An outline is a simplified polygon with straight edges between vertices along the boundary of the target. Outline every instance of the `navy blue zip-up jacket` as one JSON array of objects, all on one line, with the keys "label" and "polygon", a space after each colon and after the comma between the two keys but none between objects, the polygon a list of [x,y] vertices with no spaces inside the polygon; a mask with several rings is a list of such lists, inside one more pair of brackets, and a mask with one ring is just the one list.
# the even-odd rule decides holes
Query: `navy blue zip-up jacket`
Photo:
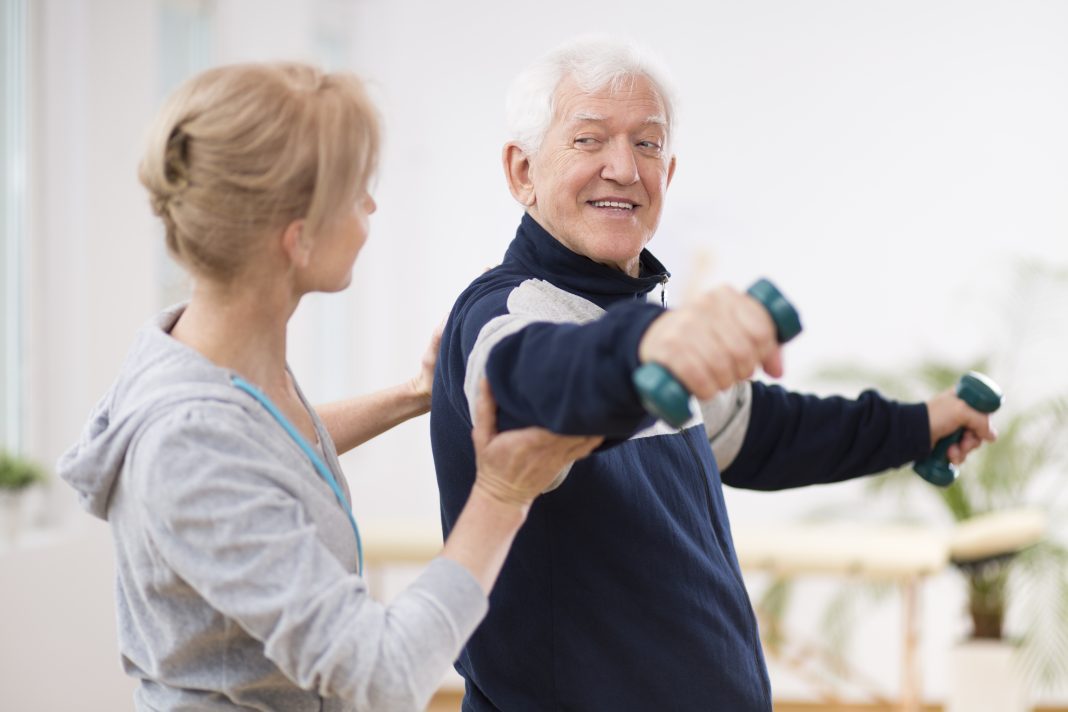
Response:
[{"label": "navy blue zip-up jacket", "polygon": [[456,667],[466,681],[465,711],[581,710],[586,711],[711,710],[727,712],[769,712],[772,708],[770,686],[754,616],[735,553],[720,483],[762,490],[836,481],[886,469],[925,455],[930,446],[926,406],[897,404],[869,391],[854,400],[805,396],[756,382],[743,383],[699,407],[693,420],[680,430],[655,421],[643,411],[631,381],[642,334],[663,309],[646,299],[669,275],[650,253],[642,251],[640,277],[634,278],[571,252],[526,215],[501,264],[475,280],[458,298],[445,328],[433,389],[431,429],[445,535],[451,530],[473,485],[475,470],[470,409],[479,378],[487,376],[498,405],[500,430],[536,424],[564,434],[605,434],[607,443],[558,477],[551,491],[536,499],[490,597],[490,612],[461,655]]}]

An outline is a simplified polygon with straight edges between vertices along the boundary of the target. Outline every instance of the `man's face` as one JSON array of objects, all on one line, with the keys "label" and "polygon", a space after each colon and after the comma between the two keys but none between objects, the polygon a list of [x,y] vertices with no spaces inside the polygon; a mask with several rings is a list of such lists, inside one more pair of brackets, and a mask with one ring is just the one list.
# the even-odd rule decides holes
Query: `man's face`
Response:
[{"label": "man's face", "polygon": [[571,78],[565,78],[557,89],[555,115],[538,152],[531,160],[529,178],[532,188],[528,211],[545,229],[572,251],[636,276],[639,268],[638,256],[657,230],[664,194],[674,172],[675,158],[666,154],[666,113],[662,102],[649,80],[640,76],[616,91],[607,88],[591,94],[582,91]]}]

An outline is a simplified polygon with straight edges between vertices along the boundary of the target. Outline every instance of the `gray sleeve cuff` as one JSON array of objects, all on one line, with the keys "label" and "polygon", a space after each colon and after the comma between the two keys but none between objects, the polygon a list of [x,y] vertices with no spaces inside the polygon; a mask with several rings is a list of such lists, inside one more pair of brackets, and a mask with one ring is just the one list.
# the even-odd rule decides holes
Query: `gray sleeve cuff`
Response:
[{"label": "gray sleeve cuff", "polygon": [[488,609],[488,598],[472,574],[460,564],[450,559],[439,556],[432,561],[414,583],[413,588],[423,589],[437,599],[450,618],[454,627],[458,643],[461,648],[487,613]]},{"label": "gray sleeve cuff", "polygon": [[488,610],[488,599],[472,575],[458,563],[439,556],[432,561],[418,578],[389,605],[385,623],[391,645],[385,645],[378,676],[366,701],[370,709],[424,710],[445,672],[454,661]]},{"label": "gray sleeve cuff", "polygon": [[752,389],[749,381],[743,381],[707,400],[700,403],[706,430],[718,467],[721,472],[727,468],[737,456],[743,444],[750,420],[752,404]]}]

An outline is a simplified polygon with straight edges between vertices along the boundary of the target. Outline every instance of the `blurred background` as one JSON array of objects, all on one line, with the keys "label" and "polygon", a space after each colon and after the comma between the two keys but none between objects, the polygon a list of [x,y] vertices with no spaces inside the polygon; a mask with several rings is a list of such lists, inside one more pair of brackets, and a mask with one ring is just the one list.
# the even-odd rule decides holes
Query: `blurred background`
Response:
[{"label": "blurred background", "polygon": [[[1068,3],[1058,0],[659,0],[501,2],[488,0],[2,0],[2,92],[0,447],[13,457],[9,487],[0,478],[0,709],[108,710],[129,708],[131,684],[121,674],[115,645],[110,546],[105,525],[83,514],[63,485],[48,480],[56,458],[75,440],[95,400],[108,388],[138,327],[159,309],[184,297],[186,281],[170,260],[135,173],[148,123],[165,96],[183,79],[208,66],[246,60],[299,59],[358,72],[369,81],[387,127],[371,234],[346,293],[307,297],[294,319],[290,339],[292,367],[313,402],[368,391],[412,377],[429,336],[464,285],[501,257],[521,215],[502,178],[503,99],[509,80],[535,57],[573,35],[595,31],[627,36],[659,53],[672,72],[680,96],[676,172],[652,251],[672,270],[668,302],[721,282],[743,287],[759,276],[771,276],[801,310],[806,332],[787,349],[785,386],[801,391],[851,393],[876,380],[902,398],[924,398],[953,375],[979,364],[1006,389],[1005,422],[1025,421],[1001,460],[979,463],[989,474],[967,513],[953,508],[922,482],[872,491],[865,481],[775,494],[727,491],[732,520],[738,530],[817,520],[914,523],[936,533],[984,511],[1027,504],[1047,512],[1046,559],[1009,580],[1005,639],[1044,647],[1027,662],[1033,704],[1068,708],[1061,661],[1068,660],[1068,595],[1062,491],[1068,478],[1063,448],[1068,372]],[[789,661],[770,660],[777,698],[818,706],[833,696],[863,704],[853,683],[862,678],[881,700],[895,698],[901,677],[901,597],[853,577],[813,576],[796,578],[779,621],[857,671],[831,690]],[[426,417],[403,425],[343,458],[358,520],[433,530],[438,511]],[[924,701],[940,704],[950,692],[950,651],[970,634],[967,580],[948,566],[922,582],[918,648]],[[774,574],[746,573],[756,602],[780,582]],[[848,622],[848,634],[829,635],[828,605]],[[17,477],[24,462],[47,479],[28,485]],[[403,586],[403,570],[382,588]]]}]

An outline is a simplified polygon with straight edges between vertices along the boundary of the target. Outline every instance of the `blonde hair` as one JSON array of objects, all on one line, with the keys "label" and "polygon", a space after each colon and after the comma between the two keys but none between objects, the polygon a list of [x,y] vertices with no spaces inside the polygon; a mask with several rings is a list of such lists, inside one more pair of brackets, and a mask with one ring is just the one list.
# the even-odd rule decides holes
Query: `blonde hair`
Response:
[{"label": "blonde hair", "polygon": [[359,78],[349,73],[325,73],[307,64],[236,64],[207,70],[184,83],[167,101],[150,131],[148,147],[139,169],[139,179],[149,192],[152,209],[165,223],[167,248],[184,265],[195,273],[226,280],[232,277],[259,245],[258,238],[271,229],[280,229],[297,219],[305,219],[304,230],[314,234],[347,209],[366,188],[377,167],[380,138],[379,117]]}]

